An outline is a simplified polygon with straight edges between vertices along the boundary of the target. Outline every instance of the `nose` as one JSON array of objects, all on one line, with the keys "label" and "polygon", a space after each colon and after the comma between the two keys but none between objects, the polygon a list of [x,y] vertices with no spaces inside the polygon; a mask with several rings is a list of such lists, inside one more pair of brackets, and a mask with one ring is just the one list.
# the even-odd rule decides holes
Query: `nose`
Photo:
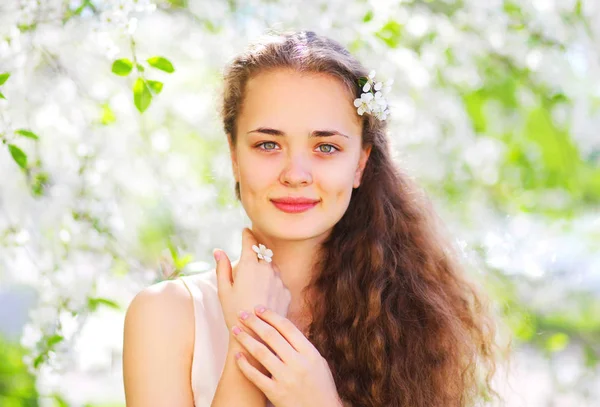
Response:
[{"label": "nose", "polygon": [[280,175],[280,182],[286,186],[295,187],[308,185],[312,183],[312,176],[309,158],[305,157],[304,154],[298,153],[299,154],[288,155],[285,166]]}]

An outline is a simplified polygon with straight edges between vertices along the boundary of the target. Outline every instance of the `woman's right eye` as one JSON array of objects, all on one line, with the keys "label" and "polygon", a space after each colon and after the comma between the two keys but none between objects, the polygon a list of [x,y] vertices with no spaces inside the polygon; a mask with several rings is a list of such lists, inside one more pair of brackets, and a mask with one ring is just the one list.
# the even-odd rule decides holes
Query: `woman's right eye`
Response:
[{"label": "woman's right eye", "polygon": [[267,148],[261,148],[261,146],[266,146],[271,145],[275,146],[278,145],[274,142],[272,142],[266,141],[268,142],[263,142],[257,145],[258,148],[264,151],[269,151],[274,149],[275,147],[271,148],[265,147]]}]

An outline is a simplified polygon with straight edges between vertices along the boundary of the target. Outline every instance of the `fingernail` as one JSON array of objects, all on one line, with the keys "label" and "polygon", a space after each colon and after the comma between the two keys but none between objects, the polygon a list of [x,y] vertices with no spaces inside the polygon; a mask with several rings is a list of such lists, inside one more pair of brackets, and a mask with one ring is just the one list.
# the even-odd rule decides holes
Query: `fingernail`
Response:
[{"label": "fingernail", "polygon": [[220,260],[221,256],[221,252],[217,250],[217,251],[214,252],[214,257],[217,262]]},{"label": "fingernail", "polygon": [[267,309],[264,306],[260,305],[255,307],[256,312],[260,314],[261,313],[262,313]]},{"label": "fingernail", "polygon": [[242,320],[246,320],[247,319],[249,315],[245,311],[241,311],[239,314],[239,316]]},{"label": "fingernail", "polygon": [[238,335],[241,331],[241,329],[239,327],[235,326],[234,326],[232,330],[234,334],[234,335]]}]

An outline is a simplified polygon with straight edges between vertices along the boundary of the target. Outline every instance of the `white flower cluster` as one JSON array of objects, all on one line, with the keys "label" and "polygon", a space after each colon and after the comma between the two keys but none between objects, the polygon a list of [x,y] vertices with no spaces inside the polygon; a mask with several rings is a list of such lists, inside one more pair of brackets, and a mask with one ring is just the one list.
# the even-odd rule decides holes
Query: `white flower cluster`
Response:
[{"label": "white flower cluster", "polygon": [[358,114],[362,116],[365,112],[373,115],[382,121],[385,120],[390,113],[387,101],[383,96],[390,92],[393,81],[392,79],[385,82],[374,82],[375,72],[373,69],[367,77],[367,82],[363,85],[361,97],[354,100],[354,105],[357,109]]},{"label": "white flower cluster", "polygon": [[155,11],[156,5],[149,0],[117,0],[115,1],[105,1],[101,8],[100,20],[101,26],[115,26],[127,30],[129,34],[133,34],[137,26],[137,19],[131,16],[135,13],[149,13]]}]

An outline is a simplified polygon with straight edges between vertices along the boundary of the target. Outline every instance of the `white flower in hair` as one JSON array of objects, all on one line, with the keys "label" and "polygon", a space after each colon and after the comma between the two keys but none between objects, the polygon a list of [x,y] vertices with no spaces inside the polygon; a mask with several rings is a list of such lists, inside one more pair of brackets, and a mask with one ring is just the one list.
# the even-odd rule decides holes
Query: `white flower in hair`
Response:
[{"label": "white flower in hair", "polygon": [[273,254],[272,250],[266,248],[266,246],[260,243],[258,248],[256,245],[252,245],[252,249],[257,253],[257,257],[264,260],[268,262],[272,262],[271,256],[273,256]]},{"label": "white flower in hair", "polygon": [[354,106],[357,107],[357,113],[362,116],[365,113],[373,114],[376,117],[381,120],[385,120],[390,113],[387,101],[384,96],[390,92],[394,80],[389,80],[384,83],[382,82],[375,82],[374,78],[376,73],[373,69],[367,77],[363,77],[359,79],[359,83],[362,87],[362,92],[361,97],[354,100]]}]

